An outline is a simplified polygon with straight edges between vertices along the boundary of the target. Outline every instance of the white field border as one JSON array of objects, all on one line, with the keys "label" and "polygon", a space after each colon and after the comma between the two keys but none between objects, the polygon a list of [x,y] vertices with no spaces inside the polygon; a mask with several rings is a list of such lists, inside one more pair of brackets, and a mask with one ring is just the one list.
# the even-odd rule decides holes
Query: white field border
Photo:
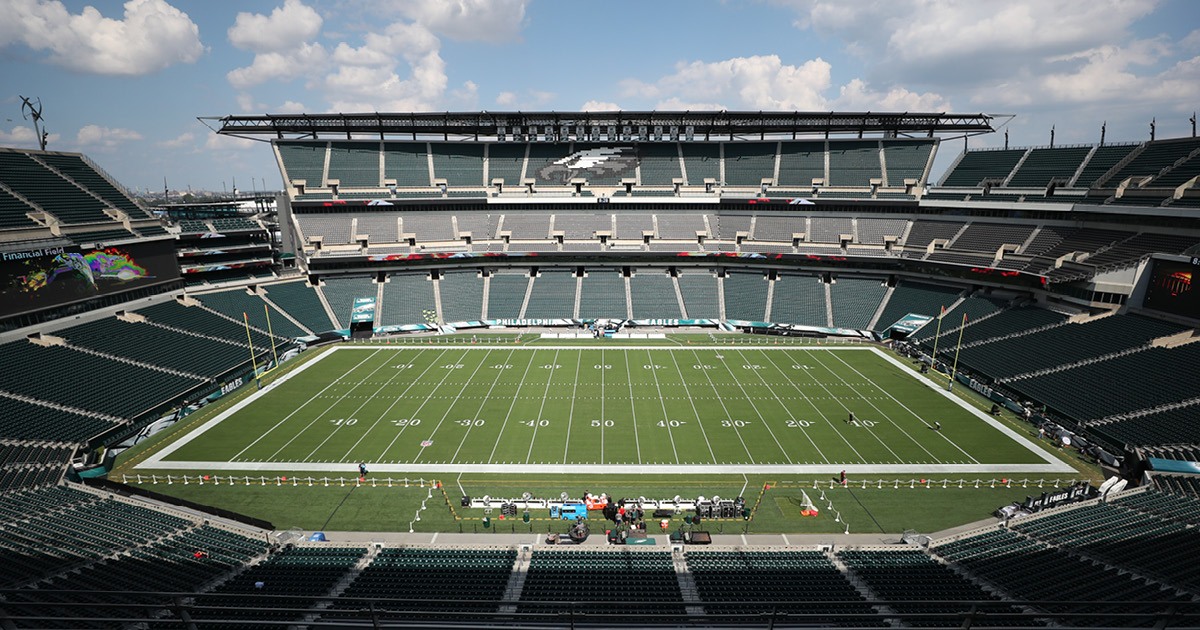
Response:
[{"label": "white field border", "polygon": [[[1038,464],[842,464],[834,462],[829,464],[643,465],[637,468],[637,474],[667,475],[730,474],[837,474],[844,469],[848,474],[983,473],[1076,473],[1075,469],[1036,446],[1029,440],[999,421],[912,371],[899,361],[875,347],[851,346],[841,347],[780,345],[755,348],[761,350],[787,350],[870,351],[946,398],[1040,457],[1046,463]],[[357,466],[343,463],[274,462],[165,461],[165,458],[257,400],[273,389],[338,351],[371,350],[464,349],[563,350],[595,350],[601,347],[596,345],[521,346],[465,344],[407,345],[364,344],[335,347],[248,396],[141,462],[134,470],[165,470],[267,472],[357,472]],[[384,473],[501,473],[527,474],[609,474],[614,467],[604,464],[392,464],[376,463],[371,466],[372,471]],[[731,345],[691,346],[626,346],[621,349],[676,351],[707,350],[729,350]]]}]

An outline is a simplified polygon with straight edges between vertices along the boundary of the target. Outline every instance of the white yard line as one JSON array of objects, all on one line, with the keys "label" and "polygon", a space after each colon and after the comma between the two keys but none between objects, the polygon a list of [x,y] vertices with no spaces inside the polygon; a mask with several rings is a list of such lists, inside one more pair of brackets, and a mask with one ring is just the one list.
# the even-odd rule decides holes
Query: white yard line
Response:
[{"label": "white yard line", "polygon": [[528,376],[528,372],[534,361],[534,357],[530,357],[522,377],[515,392],[509,408],[497,437],[496,443],[493,447],[488,459],[489,464],[492,462],[499,444],[503,436],[513,409]]},{"label": "white yard line", "polygon": [[[470,377],[464,382],[460,390],[453,401],[447,408],[442,417],[434,428],[429,434],[428,441],[433,441],[436,434],[457,403],[461,398],[466,389],[473,384],[474,377],[486,362],[493,350],[488,349],[482,360],[478,362]],[[423,447],[412,461],[417,462],[425,451]],[[497,371],[501,373],[502,369]]]},{"label": "white yard line", "polygon": [[[372,394],[365,399],[351,414],[347,415],[347,419],[356,417],[358,413],[386,388],[390,386],[397,376],[403,373],[404,370],[395,370],[395,373],[381,384],[379,388]],[[346,427],[345,422],[335,427],[304,459],[311,460],[316,453],[335,435],[342,429]],[[377,419],[371,428],[377,425],[379,420]],[[409,387],[413,384],[410,382]]]},{"label": "white yard line", "polygon": [[[725,413],[725,418],[727,419],[747,454],[752,466],[757,464],[754,458],[736,426],[732,425],[734,420],[718,391],[709,374],[709,370],[705,369],[699,370],[704,373],[708,382],[723,409]],[[697,352],[693,352],[697,364],[702,367],[706,365]]]},{"label": "white yard line", "polygon": [[[861,392],[838,373],[825,365],[816,355],[812,354],[813,360],[818,363],[836,377],[844,385],[855,391],[861,399],[874,409],[884,419],[902,433],[928,455],[932,460],[941,460],[905,430],[885,412],[876,405]],[[861,377],[864,383],[871,385],[871,381],[843,360],[835,356],[840,361]],[[913,414],[919,420],[926,424],[922,419]],[[966,456],[971,457],[966,452],[962,451]]]},{"label": "white yard line", "polygon": [[[823,379],[814,379],[814,382],[822,389],[849,414],[850,411],[841,398],[833,394],[825,384]],[[890,446],[873,431],[867,430],[867,433],[883,446],[897,461],[904,461],[904,458],[900,457]],[[832,372],[828,367],[825,367],[823,363],[816,361],[824,370]],[[795,362],[796,358],[789,353],[788,357]]]},{"label": "white yard line", "polygon": [[624,360],[627,370],[627,377],[631,407],[631,414],[633,425],[635,441],[635,449],[637,453],[637,462],[640,466],[642,462],[642,456],[640,452],[640,441],[637,427],[636,404],[632,384],[632,378],[631,369],[629,365],[629,361],[628,350],[623,350],[624,356]]},{"label": "white yard line", "polygon": [[[400,438],[403,434],[412,424],[411,420],[418,417],[416,416],[433,397],[432,395],[426,397],[414,411],[409,416],[411,421],[401,428],[381,453],[376,462],[381,461],[386,454]],[[446,369],[446,373],[438,383],[438,385],[431,391],[436,392],[440,389],[454,369]],[[445,352],[444,350],[430,365],[431,368],[438,363]],[[459,359],[455,361],[455,366],[468,354],[465,352]]]},{"label": "white yard line", "polygon": [[[144,461],[145,464],[156,463],[186,445],[223,421],[251,404],[270,391],[298,375],[328,357],[333,351],[328,351],[290,371],[268,385],[244,398],[164,448],[159,450]],[[338,382],[340,378],[332,382],[300,406],[302,407],[312,401],[321,393]],[[267,432],[272,431],[288,419],[284,418]],[[370,359],[369,355],[355,367]],[[296,409],[288,417],[298,412],[300,408]],[[265,433],[257,439],[265,437]]]},{"label": "white yard line", "polygon": [[307,424],[303,428],[296,432],[281,446],[266,459],[270,460],[273,459],[299,437],[309,429],[327,413],[339,404],[346,400],[350,393],[355,391],[371,377],[386,366],[388,362],[387,360],[378,367],[373,370],[361,381],[357,383],[318,414]]},{"label": "white yard line", "polygon": [[[462,438],[459,445],[450,461],[457,461],[459,453],[469,436],[477,421],[480,420],[479,416],[485,406],[490,398],[492,392],[499,381],[501,375],[505,372],[498,369],[497,374],[475,413]],[[503,363],[508,364],[512,356],[512,349]]]},{"label": "white yard line", "polygon": [[[927,427],[932,426],[901,401],[896,398],[885,388],[879,386],[869,379],[853,366],[834,353],[833,358],[845,365],[861,377],[865,382],[870,383],[873,388],[880,391]],[[950,439],[942,431],[935,431],[935,433],[959,451],[965,456],[973,462],[978,463],[977,459]],[[872,402],[871,406],[878,411],[880,410]],[[889,416],[888,420],[900,428]],[[929,453],[932,458],[932,453],[922,447],[922,449]],[[907,431],[900,430],[908,435]]]},{"label": "white yard line", "polygon": [[652,355],[647,350],[647,355],[655,382],[663,412],[668,435],[671,442],[675,463],[679,463],[678,453],[672,432],[670,415],[667,410],[665,403],[665,399],[662,392],[659,380],[657,377],[657,366]]},{"label": "white yard line", "polygon": [[604,352],[602,347],[600,364],[601,382],[600,413],[600,427],[601,431],[600,452],[600,464],[606,461],[604,456],[605,442],[605,423],[606,425],[605,406],[606,399],[605,392],[605,383]]},{"label": "white yard line", "polygon": [[[764,385],[780,405],[793,421],[799,421],[791,411],[789,406],[779,397],[774,388],[764,378],[759,370],[755,370],[755,373]],[[814,441],[809,434],[801,428],[801,432],[810,443],[819,456],[827,462],[829,461],[828,459]],[[739,354],[748,364],[750,362],[743,351],[739,350]]]},{"label": "white yard line", "polygon": [[715,453],[710,442],[694,401],[691,395],[690,389],[673,352],[671,357],[684,388],[686,397],[692,409],[701,432],[711,456],[713,464],[716,465],[718,458],[716,458]]},{"label": "white yard line", "polygon": [[529,465],[539,428],[553,376],[558,366],[559,350],[556,350],[552,360],[550,372],[544,390],[542,399],[533,429],[534,429],[527,455],[525,463]]},{"label": "white yard line", "polygon": [[991,415],[987,414],[965,401],[914,372],[897,359],[884,352],[872,348],[876,355],[896,366],[916,380],[958,405],[1011,439],[1025,447],[1049,464],[1061,466],[1074,470],[1033,443],[1026,437],[1015,431]]},{"label": "white yard line", "polygon": [[[844,441],[849,449],[861,460],[865,460],[853,445],[841,432],[838,428],[836,423],[826,416],[816,404],[804,392],[778,364],[774,360],[771,356],[765,354],[764,356],[796,391],[813,409],[824,421],[828,423],[838,437]],[[818,450],[824,459],[824,453]],[[827,462],[829,458],[825,458]]]},{"label": "white yard line", "polygon": [[[446,352],[444,349],[416,378],[411,380],[408,385],[402,393],[394,398],[392,402],[380,415],[368,430],[347,450],[342,459],[345,460],[350,454],[383,419],[395,406],[399,402],[404,399],[404,395],[432,368]],[[403,370],[397,371],[402,372]]]},{"label": "white yard line", "polygon": [[573,415],[578,385],[578,381],[579,373],[582,362],[582,356],[581,354],[576,362],[576,369],[572,392],[568,421],[566,440],[564,447],[564,453],[563,464],[567,463],[570,441],[570,437],[573,420]]},{"label": "white yard line", "polygon": [[782,445],[767,422],[765,416],[759,411],[757,406],[753,399],[748,393],[742,384],[742,380],[734,374],[727,361],[721,361],[721,363],[734,381],[743,395],[750,404],[756,415],[760,418],[760,422],[768,432],[780,450],[785,462],[790,458],[788,452]]},{"label": "white yard line", "polygon": [[[351,374],[364,363],[373,357],[378,353],[372,353],[346,372],[342,376],[332,380],[329,384],[313,395],[307,400],[244,448],[234,455],[230,460],[235,460],[269,434],[282,425],[330,388],[339,383],[347,376]],[[267,390],[260,390],[240,403],[233,409],[239,409],[243,406],[255,400],[265,391],[286,381],[316,363],[331,355],[331,350],[297,370],[290,373],[269,386]],[[198,435],[209,428],[214,421],[210,421],[193,434]],[[231,410],[217,416],[222,420]],[[180,446],[187,442],[180,443],[175,444]],[[187,439],[191,439],[193,435],[189,435]],[[165,454],[160,451],[159,455]],[[175,449],[171,448],[169,452]]]}]

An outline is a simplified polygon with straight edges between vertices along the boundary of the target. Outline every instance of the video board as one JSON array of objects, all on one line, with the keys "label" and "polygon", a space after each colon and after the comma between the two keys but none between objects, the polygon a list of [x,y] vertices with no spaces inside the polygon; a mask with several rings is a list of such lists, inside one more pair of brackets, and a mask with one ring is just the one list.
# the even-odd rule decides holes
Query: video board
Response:
[{"label": "video board", "polygon": [[0,317],[33,311],[91,298],[159,284],[180,278],[172,240],[160,240],[143,243],[133,243],[107,247],[83,249],[75,245],[42,247],[37,246],[0,252]]},{"label": "video board", "polygon": [[1142,307],[1189,318],[1200,319],[1200,293],[1194,283],[1196,274],[1200,269],[1200,257],[1194,257],[1186,261],[1176,261],[1153,258],[1150,280],[1146,290]]}]

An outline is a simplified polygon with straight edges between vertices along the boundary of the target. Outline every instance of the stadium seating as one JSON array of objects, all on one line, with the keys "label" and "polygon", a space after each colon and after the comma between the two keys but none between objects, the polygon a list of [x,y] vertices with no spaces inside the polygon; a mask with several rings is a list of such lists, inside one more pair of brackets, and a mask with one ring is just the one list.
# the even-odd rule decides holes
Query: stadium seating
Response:
[{"label": "stadium seating", "polygon": [[[994,606],[983,605],[975,608],[974,624],[982,626],[1034,626],[1039,624],[1030,619],[1010,620],[986,617],[988,613],[1014,613],[1017,609],[1010,605],[1001,603],[998,597],[958,574],[917,549],[883,550],[846,549],[838,552],[837,557],[878,596],[884,599],[892,610],[906,615],[905,622],[912,627],[935,627],[949,625],[948,619],[932,616],[922,618],[922,614],[963,613],[974,607],[976,602],[991,600],[997,602]],[[957,605],[956,601],[973,603]]]},{"label": "stadium seating", "polygon": [[111,224],[113,220],[104,212],[107,205],[78,187],[71,184],[36,160],[28,154],[11,151],[0,151],[0,182],[65,223],[87,223],[106,222]]},{"label": "stadium seating", "polygon": [[1179,254],[1200,243],[1200,236],[1194,236],[1167,234],[1141,233],[1127,238],[1096,254],[1088,257],[1085,262],[1096,267],[1115,266],[1134,263],[1154,253]]},{"label": "stadium seating", "polygon": [[626,300],[625,281],[618,269],[591,268],[583,278],[580,287],[579,314],[580,318],[601,318],[624,319],[628,317]]},{"label": "stadium seating", "polygon": [[806,217],[785,215],[769,215],[765,214],[754,217],[754,223],[753,240],[758,241],[770,241],[788,244],[789,252],[794,233],[805,233],[807,229],[807,222]]},{"label": "stadium seating", "polygon": [[[1016,381],[1009,385],[1029,398],[1044,403],[1054,410],[1078,421],[1093,420],[1200,397],[1200,380],[1180,377],[1191,373],[1200,358],[1200,344],[1195,343],[1173,348],[1152,348],[1101,361]],[[1112,383],[1121,383],[1121,387],[1113,387]]]},{"label": "stadium seating", "polygon": [[678,240],[696,242],[697,232],[706,232],[704,215],[699,214],[677,213],[672,212],[657,214],[658,234],[659,238],[665,240]]},{"label": "stadium seating", "polygon": [[35,223],[26,214],[34,210],[34,208],[0,188],[0,228],[27,228],[34,227]]},{"label": "stadium seating", "polygon": [[681,271],[677,279],[684,302],[687,317],[693,319],[720,319],[720,311],[718,281],[711,272],[703,271]]},{"label": "stadium seating", "polygon": [[431,143],[434,173],[434,179],[445,179],[448,186],[457,187],[472,187],[485,186],[489,183],[484,181],[483,170],[483,160],[485,148],[483,144],[465,144]]},{"label": "stadium seating", "polygon": [[[208,615],[238,616],[260,623],[268,621],[283,623],[300,621],[302,615],[295,610],[311,608],[316,602],[316,598],[326,596],[339,581],[345,577],[367,551],[361,547],[323,547],[293,547],[272,555],[266,560],[238,574],[209,593],[197,596],[196,602],[202,606],[223,607],[217,610],[196,609],[196,615],[202,618]],[[257,610],[237,610],[238,595],[255,595]],[[255,583],[262,583],[261,589]]]},{"label": "stadium seating", "polygon": [[944,306],[948,308],[956,301],[961,291],[955,288],[904,281],[897,285],[887,302],[875,326],[876,330],[885,330],[909,313],[936,317]]},{"label": "stadium seating", "polygon": [[142,219],[148,216],[127,194],[119,190],[105,177],[98,172],[80,155],[45,153],[37,155],[40,160],[55,169],[92,193],[98,195],[108,203],[122,210],[133,220]]},{"label": "stadium seating", "polygon": [[[1129,177],[1158,176],[1162,170],[1172,166],[1175,162],[1187,156],[1194,150],[1200,147],[1200,141],[1189,138],[1162,140],[1145,144],[1142,151],[1110,177],[1102,183],[1113,188]],[[1152,186],[1158,184],[1151,182]]]},{"label": "stadium seating", "polygon": [[450,271],[442,272],[439,282],[439,289],[441,301],[443,318],[445,322],[475,321],[482,318],[482,304],[484,281],[475,271]]},{"label": "stadium seating", "polygon": [[[58,335],[67,339],[70,344],[114,356],[210,378],[216,377],[250,360],[249,349],[243,344],[227,343],[146,324],[124,322],[115,318],[104,318],[59,331]],[[270,347],[257,346],[255,354],[269,353]]]},{"label": "stadium seating", "polygon": [[82,414],[33,403],[6,396],[0,396],[0,436],[7,438],[77,443],[81,443],[112,429],[117,425],[112,421],[93,415]]},{"label": "stadium seating", "polygon": [[810,231],[806,240],[810,242],[821,243],[840,243],[840,236],[844,234],[854,234],[854,229],[852,217],[815,217],[810,218]]},{"label": "stadium seating", "polygon": [[492,180],[499,179],[503,180],[505,189],[520,190],[527,145],[523,144],[490,144],[487,148],[487,185],[491,184]]},{"label": "stadium seating", "polygon": [[426,323],[424,311],[435,311],[434,287],[427,272],[418,273],[397,273],[389,274],[387,283],[383,284],[383,294],[377,317],[376,325],[394,325]]},{"label": "stadium seating", "polygon": [[264,229],[257,221],[248,218],[240,217],[231,217],[227,218],[216,218],[212,220],[212,224],[218,233],[225,233],[237,231],[256,231]]},{"label": "stadium seating", "polygon": [[747,602],[769,602],[777,613],[814,615],[804,617],[802,624],[824,627],[848,624],[852,620],[838,615],[871,613],[873,609],[826,555],[818,551],[767,551],[739,550],[735,551],[689,551],[685,553],[688,569],[693,574],[698,594],[703,602],[707,616],[718,619],[732,615],[762,613],[762,605]]},{"label": "stadium seating", "polygon": [[348,328],[350,315],[356,298],[375,298],[377,294],[377,287],[372,277],[331,277],[324,280],[324,285],[321,289],[341,328]]},{"label": "stadium seating", "polygon": [[687,183],[691,186],[703,186],[706,179],[710,179],[720,182],[720,144],[680,143]]},{"label": "stadium seating", "polygon": [[[1011,596],[1019,599],[1080,602],[1076,604],[1058,604],[1049,609],[1055,612],[1072,612],[1095,616],[1077,618],[1077,625],[1108,624],[1115,620],[1107,614],[1120,612],[1129,614],[1146,613],[1161,608],[1151,603],[1187,601],[1185,597],[1108,566],[1096,564],[1060,549],[1028,539],[1017,533],[1005,530],[992,530],[930,548],[934,554],[959,565],[1005,590]],[[1112,605],[1104,603],[1113,600],[1144,603]],[[1121,620],[1123,624],[1130,624],[1139,620],[1126,618]]]},{"label": "stadium seating", "polygon": [[379,213],[365,213],[357,215],[357,227],[355,236],[368,236],[369,244],[382,243],[398,243],[398,221],[399,215],[389,212],[381,212]]},{"label": "stadium seating", "polygon": [[322,237],[324,244],[345,244],[351,242],[352,216],[340,213],[302,214],[293,214],[303,235],[310,240],[314,237]]},{"label": "stadium seating", "polygon": [[[749,215],[717,214],[715,222],[710,221],[710,224],[715,233],[714,238],[726,241],[735,241],[738,233],[743,232],[749,233],[753,217]],[[789,232],[786,237],[787,242],[791,242],[791,236]]]},{"label": "stadium seating", "polygon": [[929,221],[921,220],[913,222],[911,229],[904,243],[906,250],[923,250],[935,239],[951,239],[964,227],[962,223],[957,223],[941,221]]},{"label": "stadium seating", "polygon": [[1140,145],[1136,144],[1117,144],[1097,147],[1089,160],[1088,159],[1074,186],[1080,188],[1088,188],[1098,184],[1098,180]]},{"label": "stadium seating", "polygon": [[759,186],[761,178],[771,178],[774,171],[776,148],[776,143],[751,143],[740,142],[724,144],[725,185],[755,187]]},{"label": "stadium seating", "polygon": [[266,298],[286,312],[315,334],[332,329],[333,324],[321,303],[316,291],[305,281],[264,285],[263,288],[266,292]]},{"label": "stadium seating", "polygon": [[[677,319],[682,317],[672,278],[660,269],[641,269],[629,278],[632,312],[634,319]],[[581,303],[581,316],[584,311]]]},{"label": "stadium seating", "polygon": [[[0,493],[19,489],[58,484],[63,476],[66,462],[70,459],[75,451],[75,446],[61,444],[39,443],[5,437],[0,437]],[[4,429],[0,428],[1,436]]]},{"label": "stadium seating", "polygon": [[[1195,570],[1194,560],[1200,552],[1200,533],[1193,527],[1187,527],[1187,522],[1164,517],[1159,511],[1141,511],[1136,508],[1140,503],[1118,502],[1113,505],[1097,504],[1015,522],[1013,529],[1027,536],[1064,548],[1084,553],[1089,557],[1189,590],[1200,586],[1200,577]],[[1192,503],[1191,510],[1200,507],[1200,501],[1183,499]]]},{"label": "stadium seating", "polygon": [[764,321],[767,295],[769,287],[762,272],[750,271],[729,271],[724,279],[725,314],[727,319],[750,321],[756,322]]},{"label": "stadium seating", "polygon": [[770,321],[778,323],[789,323],[823,327],[827,325],[827,303],[825,293],[825,285],[815,276],[787,274],[781,276],[776,280],[773,295]]},{"label": "stadium seating", "polygon": [[882,179],[879,142],[873,141],[844,141],[829,145],[829,179],[826,183],[827,186],[840,186],[869,187],[872,179]]},{"label": "stadium seating", "polygon": [[904,219],[870,218],[864,218],[860,217],[857,222],[857,242],[863,244],[883,245],[885,237],[891,236],[899,240],[903,235],[908,226],[908,221]]},{"label": "stadium seating", "polygon": [[813,179],[825,179],[825,142],[782,142],[780,146],[779,173],[777,185],[781,187],[811,188]]},{"label": "stadium seating", "polygon": [[1007,186],[1014,187],[1046,187],[1052,180],[1069,181],[1091,151],[1091,147],[1044,148],[1032,149],[1013,175]]},{"label": "stadium seating", "polygon": [[619,213],[614,215],[616,222],[615,238],[619,240],[637,240],[639,241],[643,239],[643,233],[648,231],[653,232],[653,216],[648,214],[624,213]]},{"label": "stadium seating", "polygon": [[[403,547],[382,549],[343,592],[334,609],[360,609],[364,603],[350,600],[355,597],[387,601],[376,604],[376,610],[383,610],[385,619],[420,619],[420,612],[494,613],[508,583],[517,554],[514,549],[456,549]],[[336,611],[323,614],[323,619],[337,619]]]},{"label": "stadium seating", "polygon": [[[17,341],[0,346],[0,362],[9,367],[0,374],[0,390],[84,410],[95,411],[123,418],[135,418],[201,385],[200,379],[186,377],[58,346],[37,346],[29,342]],[[31,379],[27,375],[39,375]]]},{"label": "stadium seating", "polygon": [[593,612],[617,623],[632,623],[638,614],[652,613],[682,617],[684,613],[682,597],[670,554],[664,551],[568,551],[539,549],[532,551],[520,599],[518,612],[562,612],[564,602],[585,601],[615,603]]},{"label": "stadium seating", "polygon": [[[236,343],[241,345],[248,336],[243,322],[234,321],[200,307],[187,307],[173,300],[139,309],[137,312],[156,324]],[[270,340],[265,334],[251,330],[249,336],[250,342],[257,348],[270,347]]]},{"label": "stadium seating", "polygon": [[[596,241],[596,231],[612,232],[613,223],[613,214],[558,213],[555,217],[555,230],[564,232],[564,239],[569,240]],[[642,235],[638,234],[637,239],[641,239]]]},{"label": "stadium seating", "polygon": [[1181,332],[1184,328],[1178,325],[1135,315],[1114,315],[1083,324],[1073,324],[1055,327],[1029,334],[977,345],[964,349],[961,355],[962,362],[976,371],[995,379],[1001,379],[1098,357],[1146,345],[1153,339]]},{"label": "stadium seating", "polygon": [[523,304],[529,284],[529,278],[527,270],[518,273],[510,272],[499,272],[493,275],[489,281],[488,300],[486,315],[488,319],[515,319],[520,317]]},{"label": "stadium seating", "polygon": [[1010,244],[1021,246],[1034,231],[1035,226],[991,223],[972,222],[957,237],[952,244],[952,250],[964,250],[994,254],[1001,245]]},{"label": "stadium seating", "polygon": [[243,290],[216,292],[195,296],[204,306],[234,319],[241,319],[244,313],[247,317],[250,325],[262,331],[269,331],[281,338],[293,338],[306,336],[308,333],[294,324],[275,309],[271,309],[269,316],[263,308],[268,306],[259,296],[250,294]]},{"label": "stadium seating", "polygon": [[681,172],[678,144],[666,144],[648,143],[641,146],[639,150],[640,178],[639,184],[643,186],[672,186],[674,180],[684,177]]},{"label": "stadium seating", "polygon": [[[525,314],[525,318],[573,318],[576,295],[576,279],[572,271],[556,269],[543,269],[534,281]],[[495,295],[494,280],[491,295]],[[489,316],[491,316],[491,306],[489,302]],[[621,301],[624,297],[622,288]]]},{"label": "stadium seating", "polygon": [[1195,421],[1200,408],[1193,404],[1186,406],[1093,425],[1088,428],[1090,433],[1097,434],[1115,443],[1131,446],[1170,445],[1179,444],[1200,443],[1200,422]]},{"label": "stadium seating", "polygon": [[398,187],[408,187],[429,188],[432,184],[432,180],[429,170],[429,162],[426,142],[409,143],[387,142],[383,144],[384,162],[384,180],[395,180]]},{"label": "stadium seating", "polygon": [[279,154],[286,182],[290,184],[293,180],[305,180],[308,188],[324,188],[324,175],[328,143],[324,142],[298,141],[300,142],[276,142],[275,146]]},{"label": "stadium seating", "polygon": [[[1002,300],[994,299],[978,295],[973,295],[966,298],[944,317],[942,324],[942,333],[944,337],[950,335],[949,331],[961,327],[964,315],[966,316],[968,325],[1003,309],[1006,303]],[[931,343],[937,332],[937,321],[932,321],[910,336],[910,339]],[[956,333],[951,340],[957,341]]]},{"label": "stadium seating", "polygon": [[549,236],[551,215],[539,213],[524,213],[508,212],[503,215],[500,230],[510,232],[510,238],[514,240],[548,240]]},{"label": "stadium seating", "polygon": [[906,179],[916,180],[920,183],[924,183],[927,179],[925,173],[934,146],[933,142],[915,141],[882,140],[884,159],[886,163],[886,186],[899,187],[904,185]]},{"label": "stadium seating", "polygon": [[989,150],[971,150],[964,153],[951,171],[942,178],[941,186],[950,187],[973,187],[980,186],[984,180],[1005,180],[1026,152],[1026,149],[991,149]]},{"label": "stadium seating", "polygon": [[830,285],[830,297],[834,326],[862,330],[867,329],[887,290],[883,280],[853,278],[842,276]]}]

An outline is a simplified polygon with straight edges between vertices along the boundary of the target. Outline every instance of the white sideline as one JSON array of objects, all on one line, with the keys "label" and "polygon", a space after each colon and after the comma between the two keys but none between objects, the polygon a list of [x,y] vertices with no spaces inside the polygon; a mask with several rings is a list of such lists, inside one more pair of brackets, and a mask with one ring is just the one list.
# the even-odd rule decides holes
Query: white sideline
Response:
[{"label": "white sideline", "polygon": [[[559,464],[494,463],[488,464],[413,463],[403,464],[374,463],[371,467],[372,471],[395,473],[484,473],[607,474],[615,472],[639,474],[835,474],[843,470],[853,474],[918,473],[1047,473],[1076,472],[1072,467],[1039,448],[1026,438],[994,418],[916,374],[901,362],[878,349],[858,346],[831,348],[818,346],[814,349],[838,350],[869,350],[953,402],[1039,456],[1046,464],[789,464],[721,465],[717,464],[681,465]],[[438,345],[427,348],[417,345],[346,345],[333,348],[238,402],[137,465],[134,469],[153,470],[262,471],[281,472],[309,471],[316,472],[355,472],[358,463],[165,461],[166,457],[258,399],[274,388],[338,351],[360,349],[388,349],[398,350],[439,348],[496,349],[492,346],[470,345]],[[729,345],[686,347],[642,346],[621,349],[670,350],[729,350]],[[553,349],[596,349],[596,346],[554,346]],[[761,350],[788,350],[797,348],[786,346],[766,346]],[[513,349],[546,350],[551,348],[497,346]]]},{"label": "white sideline", "polygon": [[983,412],[977,408],[927,379],[923,378],[894,357],[875,348],[871,348],[879,357],[896,366],[903,372],[932,389],[991,426],[1003,434],[1037,455],[1049,464],[1056,464],[1060,466],[1059,471],[1065,471],[1076,472],[1073,468],[1032,443],[1028,438],[1015,431],[989,414]]}]

